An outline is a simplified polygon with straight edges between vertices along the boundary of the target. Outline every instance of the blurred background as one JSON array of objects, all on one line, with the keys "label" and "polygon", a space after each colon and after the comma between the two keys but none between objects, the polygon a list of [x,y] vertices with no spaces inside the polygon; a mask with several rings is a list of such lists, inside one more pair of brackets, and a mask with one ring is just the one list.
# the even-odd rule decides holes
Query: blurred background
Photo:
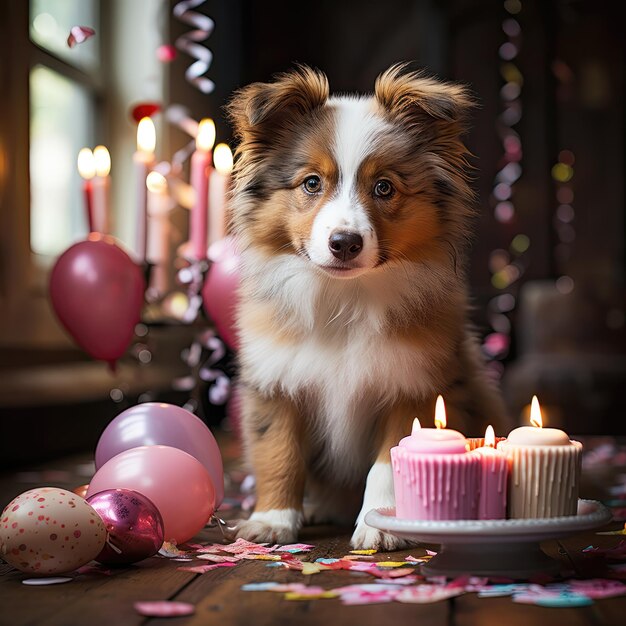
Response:
[{"label": "blurred background", "polygon": [[[217,142],[233,143],[222,110],[233,90],[252,81],[265,81],[299,61],[319,68],[328,74],[332,92],[371,91],[376,76],[397,61],[407,61],[442,78],[466,83],[479,101],[466,142],[473,154],[480,215],[468,269],[474,306],[472,313],[492,375],[500,381],[511,413],[518,421],[533,394],[539,395],[548,425],[564,427],[571,434],[626,434],[624,311],[624,36],[613,4],[607,0],[397,0],[353,2],[320,0],[313,5],[285,0],[180,3],[166,0],[0,0],[0,415],[0,465],[18,465],[72,451],[92,449],[106,423],[123,409],[143,401],[167,401],[192,408],[213,428],[236,428],[236,403],[229,395],[228,381],[235,373],[232,349],[217,350],[201,338],[212,322],[203,314],[189,321],[175,311],[189,307],[189,292],[176,280],[182,267],[178,252],[187,237],[189,212],[182,201],[173,203],[168,212],[168,253],[161,259],[164,285],[148,302],[132,343],[114,371],[81,351],[55,318],[48,295],[49,273],[60,253],[87,236],[82,181],[75,164],[80,148],[102,144],[110,150],[112,233],[126,250],[133,250],[136,224],[133,155],[136,149],[136,106],[152,106],[157,138],[156,161],[168,162],[190,143],[184,120],[215,119]],[[211,93],[203,93],[185,72],[195,60],[175,43],[198,27],[175,15],[177,4],[213,19],[214,30],[195,42],[214,54],[205,76],[216,84]],[[71,48],[66,43],[71,27],[90,26],[96,34]]]}]

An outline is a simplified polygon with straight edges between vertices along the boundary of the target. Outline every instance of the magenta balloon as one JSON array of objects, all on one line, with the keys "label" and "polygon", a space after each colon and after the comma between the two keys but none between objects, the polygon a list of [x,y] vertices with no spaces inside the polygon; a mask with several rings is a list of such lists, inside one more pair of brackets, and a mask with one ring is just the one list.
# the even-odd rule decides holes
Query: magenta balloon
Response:
[{"label": "magenta balloon", "polygon": [[123,355],[132,339],[135,326],[140,320],[140,314],[144,299],[145,283],[141,270],[115,242],[113,238],[92,232],[88,239],[72,246],[58,258],[51,273],[49,289],[52,305],[59,319],[81,348],[94,358],[106,361],[112,365]]},{"label": "magenta balloon", "polygon": [[126,450],[144,445],[163,445],[181,449],[199,460],[209,473],[215,489],[216,509],[221,504],[224,494],[224,483],[222,459],[217,442],[208,427],[195,415],[179,406],[163,403],[141,403],[122,412],[110,422],[101,435],[96,448],[95,459],[96,469],[102,467],[109,459]]},{"label": "magenta balloon", "polygon": [[158,552],[164,542],[164,526],[162,516],[152,501],[144,495],[136,491],[128,489],[109,489],[90,496],[87,501],[96,511],[102,519],[106,527],[108,535],[107,543],[95,560],[101,563],[113,565],[130,564],[152,556]]},{"label": "magenta balloon", "polygon": [[238,339],[236,329],[236,310],[238,303],[238,295],[240,258],[237,253],[233,238],[228,237],[212,246],[212,261],[202,289],[203,305],[206,312],[215,324],[218,333],[228,346],[236,350],[238,346]]},{"label": "magenta balloon", "polygon": [[179,449],[167,446],[155,445],[137,447],[125,451],[113,457],[100,468],[91,480],[87,494],[87,499],[99,492],[112,489],[128,489],[138,491],[154,503],[163,518],[164,528],[164,539],[179,544],[189,540],[203,528],[214,511],[215,493],[211,479],[203,465],[191,455]]}]

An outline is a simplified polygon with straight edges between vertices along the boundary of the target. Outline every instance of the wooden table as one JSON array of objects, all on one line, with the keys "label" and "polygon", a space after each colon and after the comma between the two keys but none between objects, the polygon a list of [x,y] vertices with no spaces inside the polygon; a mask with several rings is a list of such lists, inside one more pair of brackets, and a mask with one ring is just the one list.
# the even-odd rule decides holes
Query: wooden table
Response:
[{"label": "wooden table", "polygon": [[[197,612],[191,617],[167,618],[167,624],[193,626],[204,624],[271,626],[290,624],[323,626],[328,625],[415,623],[457,625],[501,626],[566,624],[570,626],[626,623],[626,597],[598,600],[590,607],[552,609],[513,603],[509,597],[484,599],[469,593],[450,600],[424,605],[392,603],[362,606],[343,606],[338,599],[286,601],[280,593],[241,591],[241,584],[264,581],[297,582],[329,588],[370,581],[370,577],[361,577],[349,571],[323,572],[313,576],[303,576],[298,572],[266,567],[264,561],[246,561],[232,568],[221,568],[201,575],[177,570],[181,563],[163,558],[153,557],[135,565],[116,570],[114,575],[82,574],[68,584],[30,588],[21,582],[27,576],[0,564],[0,626],[7,626],[111,626],[166,623],[164,618],[145,618],[135,612],[133,605],[135,601],[165,599],[194,603]],[[70,489],[87,481],[84,463],[90,460],[87,454],[36,467],[32,474],[11,472],[0,477],[0,503],[4,505],[21,492],[46,483]],[[615,546],[623,536],[598,536],[593,531],[562,541],[545,542],[543,549],[561,562],[565,570],[573,570],[579,577],[591,574],[580,550],[590,544],[603,547]],[[302,557],[311,561],[321,557],[340,557],[348,553],[350,530],[325,526],[304,528],[300,539],[317,547]],[[623,470],[613,468],[594,472],[587,477],[581,495],[591,498],[600,497],[611,473]],[[403,560],[409,552],[416,556],[424,554],[423,548],[377,555],[382,560]],[[206,529],[196,539],[200,541],[220,542],[221,536],[217,529]],[[608,528],[619,529],[623,524],[613,523]]]}]

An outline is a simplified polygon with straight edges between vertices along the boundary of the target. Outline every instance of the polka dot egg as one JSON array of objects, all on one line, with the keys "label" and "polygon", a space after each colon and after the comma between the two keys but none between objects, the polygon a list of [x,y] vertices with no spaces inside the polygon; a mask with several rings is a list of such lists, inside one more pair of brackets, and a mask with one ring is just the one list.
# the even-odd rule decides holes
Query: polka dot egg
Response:
[{"label": "polka dot egg", "polygon": [[51,487],[44,487],[24,492],[7,505],[0,516],[0,556],[11,565],[25,573],[45,575],[69,572],[87,563],[96,557],[104,547],[106,539],[106,528],[100,516],[84,499],[69,491]]}]

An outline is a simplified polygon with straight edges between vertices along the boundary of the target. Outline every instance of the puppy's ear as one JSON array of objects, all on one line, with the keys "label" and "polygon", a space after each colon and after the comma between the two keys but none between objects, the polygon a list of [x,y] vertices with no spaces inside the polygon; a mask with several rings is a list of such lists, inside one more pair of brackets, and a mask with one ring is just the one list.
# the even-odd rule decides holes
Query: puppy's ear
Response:
[{"label": "puppy's ear", "polygon": [[375,85],[375,96],[378,102],[394,120],[410,123],[429,118],[435,121],[457,125],[459,130],[463,129],[469,110],[474,103],[466,88],[460,85],[443,82],[423,75],[418,72],[406,72],[407,64],[398,64],[391,67],[377,78]]},{"label": "puppy's ear", "polygon": [[328,98],[329,94],[328,80],[325,74],[305,66],[298,66],[295,70],[278,75],[273,83],[254,83],[243,88],[236,93],[227,108],[228,113],[236,134],[245,143],[250,141],[263,143],[271,138],[273,130],[280,126],[289,115],[305,115],[323,106]]}]

